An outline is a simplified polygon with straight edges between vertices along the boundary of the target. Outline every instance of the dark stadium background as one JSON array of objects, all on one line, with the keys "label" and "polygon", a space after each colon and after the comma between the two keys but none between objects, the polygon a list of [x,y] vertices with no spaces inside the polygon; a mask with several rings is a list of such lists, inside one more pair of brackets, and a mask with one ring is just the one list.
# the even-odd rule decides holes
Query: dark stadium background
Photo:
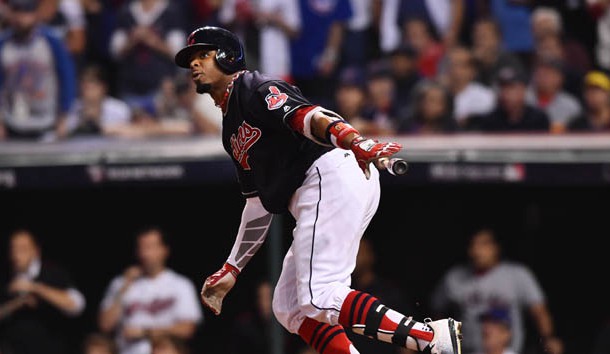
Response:
[{"label": "dark stadium background", "polygon": [[[557,324],[557,332],[565,341],[567,352],[590,353],[592,340],[609,313],[607,286],[608,253],[605,240],[610,233],[608,205],[610,190],[607,186],[559,186],[455,183],[439,184],[400,184],[395,177],[384,174],[381,205],[365,236],[372,240],[378,255],[377,269],[381,275],[394,279],[417,306],[416,318],[427,317],[429,295],[435,282],[448,267],[465,259],[465,244],[470,231],[482,221],[499,228],[506,256],[529,264],[539,279],[546,293]],[[94,329],[97,307],[108,282],[132,262],[134,232],[144,225],[159,225],[169,234],[172,251],[169,266],[190,277],[200,287],[205,276],[215,271],[228,255],[240,218],[243,202],[235,181],[221,183],[157,186],[42,189],[21,189],[0,192],[0,236],[0,263],[6,271],[6,236],[15,227],[28,226],[41,238],[45,256],[68,267],[87,299],[87,309],[71,329],[75,342]],[[237,286],[227,299],[223,314],[218,318],[207,312],[196,341],[197,353],[223,353],[230,340],[231,319],[254,304],[253,289],[257,281],[268,276],[268,248],[263,248],[243,273]],[[289,244],[292,219],[285,214],[282,218],[282,241],[284,250]]]}]

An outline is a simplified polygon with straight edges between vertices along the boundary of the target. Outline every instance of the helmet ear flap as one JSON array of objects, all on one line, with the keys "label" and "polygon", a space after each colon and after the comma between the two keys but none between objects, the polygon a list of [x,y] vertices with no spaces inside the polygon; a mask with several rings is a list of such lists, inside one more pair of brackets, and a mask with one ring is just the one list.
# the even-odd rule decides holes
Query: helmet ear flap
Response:
[{"label": "helmet ear flap", "polygon": [[231,74],[239,70],[240,65],[237,61],[236,55],[233,51],[222,49],[224,48],[218,48],[216,54],[216,61],[223,72],[227,74]]},{"label": "helmet ear flap", "polygon": [[218,48],[215,55],[216,61],[218,65],[223,72],[227,74],[230,74],[230,70],[227,64],[231,61],[229,57],[230,57],[228,53],[224,50],[222,48]]}]

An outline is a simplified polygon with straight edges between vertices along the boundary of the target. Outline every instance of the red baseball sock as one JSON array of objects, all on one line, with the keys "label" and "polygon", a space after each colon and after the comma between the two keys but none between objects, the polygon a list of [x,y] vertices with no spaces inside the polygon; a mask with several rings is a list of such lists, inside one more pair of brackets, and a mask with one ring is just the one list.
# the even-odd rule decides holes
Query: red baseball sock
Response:
[{"label": "red baseball sock", "polygon": [[431,328],[423,323],[415,321],[381,304],[378,299],[366,293],[358,291],[351,291],[344,301],[340,312],[339,323],[346,328],[350,328],[356,333],[411,349],[420,351],[427,346],[433,338],[433,332]]},{"label": "red baseball sock", "polygon": [[310,318],[306,318],[298,332],[302,339],[319,353],[322,354],[358,354],[351,342],[346,335],[342,326],[338,325],[332,326],[328,324],[320,322]]}]

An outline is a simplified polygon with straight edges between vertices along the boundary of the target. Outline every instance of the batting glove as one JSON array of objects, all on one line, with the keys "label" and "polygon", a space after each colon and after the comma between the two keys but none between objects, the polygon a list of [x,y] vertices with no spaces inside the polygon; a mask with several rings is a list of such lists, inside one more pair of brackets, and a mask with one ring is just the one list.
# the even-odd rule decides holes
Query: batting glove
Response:
[{"label": "batting glove", "polygon": [[369,139],[359,136],[352,141],[351,145],[351,149],[354,153],[359,166],[364,173],[366,178],[370,179],[370,171],[369,167],[370,163],[380,158],[392,156],[402,149],[402,144],[392,142],[388,143],[382,143],[372,139]]},{"label": "batting glove", "polygon": [[222,303],[225,297],[235,284],[240,271],[235,267],[227,263],[224,263],[223,267],[205,280],[201,293],[201,299],[204,305],[212,311],[215,315],[219,315],[221,313]]}]

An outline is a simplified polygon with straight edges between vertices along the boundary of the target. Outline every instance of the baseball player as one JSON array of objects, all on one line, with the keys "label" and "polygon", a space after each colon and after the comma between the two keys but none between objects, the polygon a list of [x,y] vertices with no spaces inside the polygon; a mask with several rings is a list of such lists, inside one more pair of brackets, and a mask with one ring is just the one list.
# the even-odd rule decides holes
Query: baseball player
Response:
[{"label": "baseball player", "polygon": [[418,322],[383,305],[372,295],[350,288],[350,275],[354,268],[359,241],[377,209],[380,196],[379,170],[374,163],[382,158],[389,158],[402,148],[398,143],[385,143],[363,137],[338,114],[309,102],[297,88],[281,80],[265,76],[256,71],[247,71],[243,46],[235,34],[222,28],[206,26],[193,31],[188,38],[188,44],[175,55],[177,66],[190,69],[198,93],[209,93],[223,112],[222,134],[223,146],[234,162],[241,190],[246,200],[234,246],[225,264],[205,280],[201,294],[202,302],[217,315],[221,314],[222,301],[235,284],[238,276],[263,243],[274,214],[290,212],[296,221],[292,244],[284,258],[282,271],[273,295],[273,310],[277,319],[289,332],[297,334],[320,354],[341,354],[358,353],[343,330],[348,327],[356,333],[407,348],[439,354],[461,354],[460,322],[451,318]]}]

